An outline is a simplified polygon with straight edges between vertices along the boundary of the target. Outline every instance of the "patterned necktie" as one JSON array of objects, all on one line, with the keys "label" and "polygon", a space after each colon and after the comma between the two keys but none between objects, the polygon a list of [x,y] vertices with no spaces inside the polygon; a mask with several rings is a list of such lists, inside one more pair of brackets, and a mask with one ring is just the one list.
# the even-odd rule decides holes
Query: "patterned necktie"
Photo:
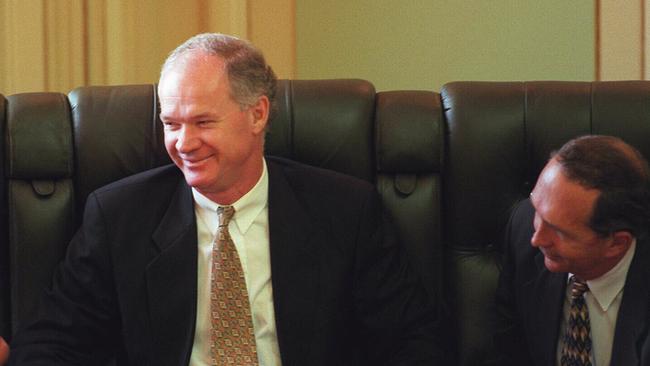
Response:
[{"label": "patterned necktie", "polygon": [[588,311],[583,294],[589,290],[587,284],[583,281],[572,275],[571,299],[569,320],[566,328],[561,357],[561,366],[591,366],[590,356],[592,345],[590,334],[590,323]]},{"label": "patterned necktie", "polygon": [[258,363],[254,332],[250,307],[244,274],[238,254],[228,230],[228,225],[234,213],[234,208],[230,206],[218,207],[219,226],[213,246],[211,276],[211,312],[212,334],[211,352],[213,365],[257,365]]}]

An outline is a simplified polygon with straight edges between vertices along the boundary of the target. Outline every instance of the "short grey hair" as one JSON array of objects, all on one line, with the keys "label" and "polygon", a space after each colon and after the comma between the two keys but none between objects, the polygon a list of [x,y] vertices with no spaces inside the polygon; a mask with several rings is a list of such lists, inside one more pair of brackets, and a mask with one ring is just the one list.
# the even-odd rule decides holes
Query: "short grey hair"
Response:
[{"label": "short grey hair", "polygon": [[161,75],[171,67],[182,56],[193,51],[201,51],[208,54],[221,57],[225,62],[226,71],[231,89],[231,97],[243,108],[254,106],[262,95],[266,96],[270,102],[270,111],[274,111],[277,78],[273,70],[267,63],[262,53],[249,42],[230,35],[215,33],[204,33],[193,36],[171,52],[162,66]]}]

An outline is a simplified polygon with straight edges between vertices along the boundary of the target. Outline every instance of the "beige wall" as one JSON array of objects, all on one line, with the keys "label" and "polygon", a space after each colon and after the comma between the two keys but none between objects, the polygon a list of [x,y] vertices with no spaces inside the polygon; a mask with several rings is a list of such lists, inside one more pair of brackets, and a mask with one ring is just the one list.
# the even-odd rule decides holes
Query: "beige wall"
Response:
[{"label": "beige wall", "polygon": [[149,83],[157,81],[159,66],[172,48],[193,34],[209,31],[229,33],[250,39],[261,48],[281,78],[364,78],[374,82],[378,89],[438,89],[450,80],[526,80],[543,79],[582,80],[641,79],[648,74],[650,58],[645,56],[650,47],[650,8],[645,0],[545,0],[465,0],[460,2],[452,0],[182,0],[0,0],[0,94],[32,91],[67,91],[79,85]]},{"label": "beige wall", "polygon": [[357,77],[371,80],[379,90],[396,89],[439,89],[444,83],[454,80],[533,80],[538,79],[593,80],[595,76],[595,6],[594,1],[538,0],[411,0],[405,1],[383,0],[296,0],[297,74],[298,78],[336,78]]},{"label": "beige wall", "polygon": [[224,32],[248,38],[261,48],[280,77],[289,78],[294,77],[294,0],[42,0],[0,0],[0,93],[7,95],[19,92],[40,91],[55,91],[66,92],[75,87],[83,85],[148,83],[157,82],[159,68],[167,54],[177,45],[192,35],[201,32]]}]

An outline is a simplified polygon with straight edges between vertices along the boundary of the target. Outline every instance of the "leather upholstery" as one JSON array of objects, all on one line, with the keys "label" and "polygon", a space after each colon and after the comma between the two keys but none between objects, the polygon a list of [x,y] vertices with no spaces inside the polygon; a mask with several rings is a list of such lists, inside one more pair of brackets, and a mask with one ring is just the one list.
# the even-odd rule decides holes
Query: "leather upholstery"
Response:
[{"label": "leather upholstery", "polygon": [[[498,275],[498,261],[504,227],[514,203],[528,195],[550,152],[577,135],[596,133],[618,135],[650,156],[650,82],[456,82],[445,85],[440,94],[430,91],[400,91],[376,92],[372,84],[362,80],[325,80],[313,81],[281,80],[278,87],[277,110],[269,128],[266,145],[268,153],[347,173],[375,183],[390,217],[395,222],[413,266],[420,275],[428,293],[438,299],[449,313],[450,347],[455,359],[448,364],[481,365],[488,361],[491,349],[490,324],[491,303]],[[81,87],[66,95],[55,93],[31,93],[0,97],[0,203],[0,334],[7,338],[31,315],[41,289],[49,283],[50,275],[77,226],[87,194],[100,186],[133,173],[169,163],[163,144],[155,85]]]},{"label": "leather upholstery", "polygon": [[366,81],[358,80],[328,80],[292,81],[284,80],[279,83],[276,98],[277,112],[270,124],[270,130],[267,136],[266,149],[268,154],[279,156],[309,164],[339,171],[372,182],[375,176],[373,146],[373,120],[375,109],[375,90],[373,85]]},{"label": "leather upholstery", "polygon": [[155,85],[130,85],[128,86],[98,86],[78,88],[69,93],[74,138],[75,184],[76,210],[79,218],[82,213],[86,197],[95,189],[123,177],[172,162],[164,149],[162,125],[158,118],[157,106],[158,104]]},{"label": "leather upholstery", "polygon": [[11,329],[16,329],[31,314],[45,284],[49,283],[53,269],[64,253],[67,243],[74,229],[73,212],[73,152],[69,105],[65,96],[57,93],[27,93],[7,97],[6,113],[7,119],[5,152],[7,156],[6,176],[9,223],[9,277],[11,281],[9,301]]},{"label": "leather upholstery", "polygon": [[378,93],[376,103],[376,135],[377,187],[388,213],[399,229],[401,237],[413,266],[420,275],[430,296],[436,299],[442,299],[442,268],[441,187],[442,155],[443,149],[443,121],[439,95],[433,92],[424,92],[393,91]]}]

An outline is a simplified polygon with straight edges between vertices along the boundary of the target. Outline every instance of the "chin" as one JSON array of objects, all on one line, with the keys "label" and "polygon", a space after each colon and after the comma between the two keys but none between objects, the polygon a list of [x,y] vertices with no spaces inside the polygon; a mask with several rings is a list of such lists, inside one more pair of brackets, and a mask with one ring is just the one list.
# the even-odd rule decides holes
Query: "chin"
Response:
[{"label": "chin", "polygon": [[185,180],[188,185],[196,189],[201,190],[201,186],[202,187],[206,185],[205,179],[202,179],[202,177],[197,177],[190,173],[186,174],[184,174]]},{"label": "chin", "polygon": [[557,273],[560,272],[567,272],[567,270],[564,265],[555,260],[545,257],[544,262],[546,268],[551,272]]}]

